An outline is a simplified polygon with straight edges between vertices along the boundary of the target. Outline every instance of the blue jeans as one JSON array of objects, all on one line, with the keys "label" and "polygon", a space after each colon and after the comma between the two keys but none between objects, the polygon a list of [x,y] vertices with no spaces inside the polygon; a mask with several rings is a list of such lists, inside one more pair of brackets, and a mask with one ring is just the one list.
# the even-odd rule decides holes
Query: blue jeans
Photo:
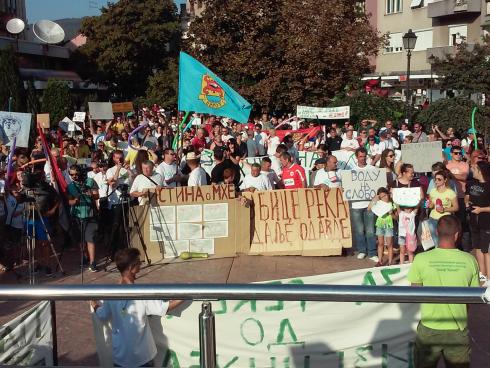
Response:
[{"label": "blue jeans", "polygon": [[369,257],[377,255],[375,231],[375,216],[372,211],[367,210],[367,208],[362,209],[351,209],[351,224],[354,244],[356,249],[359,253],[365,253]]}]

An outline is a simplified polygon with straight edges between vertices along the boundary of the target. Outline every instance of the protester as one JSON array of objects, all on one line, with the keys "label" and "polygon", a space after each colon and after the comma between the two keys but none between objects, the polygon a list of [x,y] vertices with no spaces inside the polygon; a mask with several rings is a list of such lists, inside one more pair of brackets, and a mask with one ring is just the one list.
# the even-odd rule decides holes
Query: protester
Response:
[{"label": "protester", "polygon": [[281,179],[282,177],[283,187],[286,189],[291,189],[306,188],[306,177],[305,170],[298,164],[294,163],[293,158],[289,152],[285,152],[281,154],[280,159],[282,170]]},{"label": "protester", "polygon": [[[414,351],[414,367],[436,367],[441,358],[450,367],[470,367],[471,347],[467,324],[468,314],[466,304],[442,304],[424,303],[421,307],[421,320],[417,328],[417,334]],[[421,253],[416,256],[408,274],[408,279],[413,286],[436,287],[479,287],[478,270],[478,264],[472,255],[457,249],[457,243],[462,230],[460,221],[453,215],[448,215],[438,219],[437,230],[439,240],[437,248]],[[442,264],[453,266],[441,267]]]},{"label": "protester", "polygon": [[148,203],[148,199],[150,195],[150,189],[158,189],[163,187],[164,183],[163,179],[160,174],[156,173],[154,170],[154,164],[151,160],[147,160],[142,163],[142,173],[136,176],[133,182],[131,187],[130,192],[131,197],[138,198],[139,205],[143,205]]},{"label": "protester", "polygon": [[321,188],[325,189],[334,188],[340,188],[341,184],[340,178],[337,172],[337,164],[338,160],[334,155],[330,155],[326,160],[325,165],[325,169],[317,171],[314,179],[313,186],[316,188]]},{"label": "protester", "polygon": [[393,253],[394,219],[396,215],[396,208],[391,200],[389,189],[382,187],[378,189],[377,194],[368,206],[368,210],[371,211],[378,201],[382,201],[388,204],[391,209],[382,216],[378,216],[375,224],[376,228],[376,235],[378,240],[377,251],[377,255],[379,260],[376,264],[377,267],[384,266],[383,258],[385,246],[386,245],[388,253],[388,265],[393,265]]},{"label": "protester", "polygon": [[195,186],[207,185],[208,181],[205,170],[200,166],[200,155],[196,155],[194,152],[190,152],[185,156],[186,162],[189,167],[191,171],[189,175],[188,184],[186,184],[190,187]]}]

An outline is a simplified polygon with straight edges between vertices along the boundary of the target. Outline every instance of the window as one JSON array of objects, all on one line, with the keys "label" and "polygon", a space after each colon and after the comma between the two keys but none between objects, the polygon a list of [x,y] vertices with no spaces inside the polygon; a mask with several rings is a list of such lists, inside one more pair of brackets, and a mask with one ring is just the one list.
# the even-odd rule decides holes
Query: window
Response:
[{"label": "window", "polygon": [[422,30],[420,31],[415,31],[415,32],[417,36],[417,40],[414,51],[424,51],[428,49],[433,47],[433,31],[431,30]]},{"label": "window", "polygon": [[458,25],[454,26],[449,26],[449,46],[452,46],[457,45],[466,40],[467,36],[467,25]]},{"label": "window", "polygon": [[403,10],[403,4],[402,0],[386,0],[386,14],[390,14],[402,12]]},{"label": "window", "polygon": [[403,50],[403,43],[402,39],[403,33],[393,33],[389,35],[389,42],[387,46],[385,46],[385,53],[389,53],[400,52]]}]

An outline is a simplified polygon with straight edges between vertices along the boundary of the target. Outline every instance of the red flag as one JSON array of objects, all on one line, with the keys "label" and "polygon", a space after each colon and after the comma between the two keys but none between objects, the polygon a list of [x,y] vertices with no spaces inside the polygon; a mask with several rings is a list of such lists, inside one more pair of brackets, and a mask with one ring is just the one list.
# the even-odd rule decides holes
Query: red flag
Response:
[{"label": "red flag", "polygon": [[[66,182],[56,161],[52,155],[45,137],[42,131],[42,128],[38,126],[38,134],[42,141],[43,148],[46,158],[51,165],[52,173],[54,174],[54,178],[60,192],[66,195],[67,186]],[[61,151],[60,156],[61,158]]]},{"label": "red flag", "polygon": [[298,141],[307,136],[308,139],[316,136],[316,135],[321,129],[322,128],[318,126],[310,128],[297,130],[276,130],[276,134],[283,142],[283,140],[286,135],[290,135],[293,137],[293,141]]}]

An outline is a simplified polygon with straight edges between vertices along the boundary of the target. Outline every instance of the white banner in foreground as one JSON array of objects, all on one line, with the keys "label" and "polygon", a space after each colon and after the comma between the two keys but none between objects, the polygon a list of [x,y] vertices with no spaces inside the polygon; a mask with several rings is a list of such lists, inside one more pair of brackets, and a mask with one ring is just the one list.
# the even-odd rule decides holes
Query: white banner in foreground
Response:
[{"label": "white banner in foreground", "polygon": [[350,119],[350,106],[345,106],[326,108],[319,107],[301,106],[297,105],[297,117],[301,118],[312,119]]},{"label": "white banner in foreground", "polygon": [[[305,302],[253,301],[213,301],[213,309],[216,315],[217,362],[219,367],[404,367],[413,367],[411,355],[416,326],[419,319],[419,304]],[[199,367],[198,315],[201,311],[201,302],[193,302],[178,316],[167,316],[162,319],[151,317],[152,329],[158,349],[155,366],[172,367]],[[307,277],[302,277],[269,282],[279,284],[314,284],[399,286],[408,285],[406,278],[409,265],[399,267],[375,268]],[[110,365],[110,346],[104,340],[101,328],[96,328],[97,347],[101,365]]]},{"label": "white banner in foreground", "polygon": [[19,366],[53,366],[53,348],[51,322],[50,306],[49,302],[45,301],[38,304],[33,308],[25,312],[0,328],[0,365]]}]

